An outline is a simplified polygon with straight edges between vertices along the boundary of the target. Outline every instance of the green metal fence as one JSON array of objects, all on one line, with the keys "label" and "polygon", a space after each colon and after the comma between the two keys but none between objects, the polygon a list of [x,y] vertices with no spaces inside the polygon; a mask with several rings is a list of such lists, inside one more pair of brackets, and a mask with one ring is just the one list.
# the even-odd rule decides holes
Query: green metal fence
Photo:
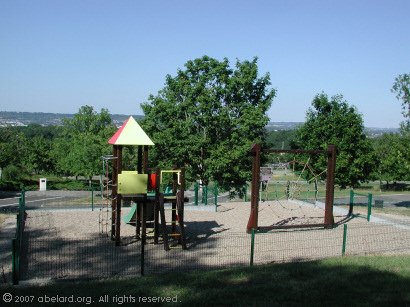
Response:
[{"label": "green metal fence", "polygon": [[21,254],[23,243],[23,235],[26,215],[25,210],[25,190],[23,186],[20,199],[19,197],[19,203],[18,212],[16,216],[16,229],[15,238],[12,239],[12,276],[13,284],[18,284],[20,273],[20,264]]},{"label": "green metal fence", "polygon": [[349,216],[353,214],[353,210],[355,202],[354,197],[355,199],[355,195],[365,197],[367,198],[367,219],[369,222],[371,217],[372,201],[372,195],[371,193],[365,194],[358,193],[351,190],[350,193],[349,215]]},{"label": "green metal fence", "polygon": [[211,232],[187,232],[187,250],[177,249],[165,252],[161,244],[155,244],[149,238],[143,249],[140,241],[132,237],[123,237],[121,246],[116,246],[108,237],[84,238],[56,238],[36,237],[28,233],[25,242],[23,257],[21,259],[20,279],[91,279],[147,275],[171,272],[184,272],[196,270],[209,270],[273,263],[309,261],[346,255],[363,255],[385,253],[408,253],[410,249],[410,222],[401,221],[393,223],[356,223],[340,225],[332,229],[322,229],[286,230],[262,233]]},{"label": "green metal fence", "polygon": [[217,211],[218,199],[219,191],[217,182],[213,185],[209,186],[201,185],[199,183],[195,183],[194,186],[194,204],[195,206],[202,205],[206,206],[210,205],[214,205],[215,206],[215,210]]}]

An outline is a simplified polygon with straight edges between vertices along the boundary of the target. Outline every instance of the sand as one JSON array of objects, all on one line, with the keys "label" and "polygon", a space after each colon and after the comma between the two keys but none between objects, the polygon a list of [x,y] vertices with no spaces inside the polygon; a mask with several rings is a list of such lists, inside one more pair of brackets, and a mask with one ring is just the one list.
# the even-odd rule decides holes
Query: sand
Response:
[{"label": "sand", "polygon": [[[29,211],[26,223],[26,248],[22,260],[21,279],[44,278],[60,279],[75,278],[100,278],[130,276],[135,276],[141,274],[141,242],[135,235],[136,229],[134,225],[121,222],[121,246],[116,247],[110,236],[104,221],[100,224],[101,218],[99,210],[93,211],[64,210],[60,211]],[[218,212],[185,210],[184,223],[187,235],[187,250],[175,249],[165,252],[162,244],[153,244],[152,238],[148,239],[145,248],[145,274],[201,269],[209,269],[250,265],[251,236],[245,232],[250,212],[250,204],[242,202],[228,202],[218,206]],[[361,215],[348,220],[344,214],[335,214],[336,227],[332,229],[315,228],[303,229],[277,230],[272,233],[256,234],[253,262],[257,264],[277,262],[300,261],[313,260],[342,255],[344,224],[349,225],[345,254],[368,254],[392,252],[408,252],[410,248],[410,230],[379,223],[370,223]],[[259,208],[259,226],[324,223],[324,211],[320,208],[291,203],[261,202]],[[129,209],[122,212],[123,216],[129,213]],[[170,245],[177,246],[177,241]],[[169,210],[166,217],[169,221]]]}]

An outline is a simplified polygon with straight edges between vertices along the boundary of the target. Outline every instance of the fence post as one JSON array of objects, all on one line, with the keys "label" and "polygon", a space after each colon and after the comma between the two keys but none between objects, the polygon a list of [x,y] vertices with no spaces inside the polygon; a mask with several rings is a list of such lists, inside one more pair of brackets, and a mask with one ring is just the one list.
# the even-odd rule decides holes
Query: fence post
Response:
[{"label": "fence post", "polygon": [[208,186],[203,186],[203,201],[205,206],[207,205],[208,199]]},{"label": "fence post", "polygon": [[255,230],[256,229],[252,228],[251,237],[251,249],[250,262],[250,266],[253,266],[254,258],[254,250],[255,234]]},{"label": "fence post", "polygon": [[350,196],[349,211],[348,216],[351,216],[353,213],[354,197],[354,191],[352,190],[350,190]]},{"label": "fence post", "polygon": [[141,263],[140,261],[141,276],[145,276],[145,251],[146,235],[144,234],[142,234],[141,239]]},{"label": "fence post", "polygon": [[368,209],[367,220],[370,221],[371,213],[372,196],[372,195],[373,194],[369,193],[368,198]]},{"label": "fence post", "polygon": [[342,256],[345,256],[346,247],[347,231],[347,224],[344,224],[343,240],[342,252]]},{"label": "fence post", "polygon": [[215,212],[217,212],[217,208],[218,200],[217,202],[218,190],[218,185],[219,184],[215,183],[214,191],[214,195],[215,199],[214,200],[215,208]]},{"label": "fence post", "polygon": [[25,206],[25,188],[23,185],[21,193],[21,197],[23,200]]},{"label": "fence post", "polygon": [[198,206],[198,196],[199,184],[196,182],[194,186],[195,196],[195,206]]},{"label": "fence post", "polygon": [[94,198],[93,196],[94,192],[94,188],[92,184],[91,187],[91,201],[92,211],[94,211]]}]

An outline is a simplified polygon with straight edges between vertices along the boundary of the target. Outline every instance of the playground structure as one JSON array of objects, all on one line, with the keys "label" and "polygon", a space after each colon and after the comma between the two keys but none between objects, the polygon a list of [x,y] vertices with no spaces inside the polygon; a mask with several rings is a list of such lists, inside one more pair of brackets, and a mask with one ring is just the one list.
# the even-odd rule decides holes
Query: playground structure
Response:
[{"label": "playground structure", "polygon": [[[147,235],[147,219],[153,222],[154,244],[158,243],[161,230],[165,250],[171,250],[168,240],[167,224],[165,214],[165,203],[171,203],[172,216],[171,221],[172,237],[177,238],[182,248],[186,250],[184,223],[183,225],[184,202],[188,200],[184,197],[185,183],[185,167],[178,170],[175,165],[173,170],[161,170],[158,166],[153,173],[149,173],[148,164],[148,146],[155,145],[131,116],[107,143],[113,144],[113,155],[103,156],[103,172],[102,197],[100,217],[100,228],[108,233],[109,224],[111,224],[111,237],[118,247],[121,243],[121,209],[123,201],[130,201],[134,203],[131,213],[125,218],[126,222],[136,221],[136,236],[141,238],[144,245]],[[122,154],[123,146],[138,146],[137,171],[127,171],[122,169]],[[165,193],[161,190],[161,181],[165,173],[171,173],[173,178],[172,190]],[[111,217],[109,217],[110,205],[111,203]],[[109,162],[112,163],[110,172]]]},{"label": "playground structure", "polygon": [[[334,223],[333,212],[334,186],[334,181],[336,158],[336,146],[330,144],[328,150],[295,150],[273,149],[263,149],[260,143],[255,143],[251,146],[250,151],[253,157],[252,170],[251,203],[251,210],[246,230],[249,233],[253,231],[267,231],[277,229],[293,228],[312,227],[324,227],[328,228],[333,227]],[[328,159],[327,166],[325,208],[324,223],[306,224],[281,225],[267,226],[258,226],[258,218],[260,195],[260,184],[263,180],[269,182],[270,178],[268,173],[262,168],[261,172],[261,153],[281,153],[304,154],[314,155],[315,154],[320,154],[327,155]],[[297,200],[301,190],[299,182],[292,180],[288,180],[285,191],[278,192],[275,188],[275,195],[279,203],[281,197],[291,200]],[[304,165],[304,171],[308,167],[306,162]],[[297,177],[300,179],[302,175],[298,173]],[[317,189],[315,193],[317,197]]]}]

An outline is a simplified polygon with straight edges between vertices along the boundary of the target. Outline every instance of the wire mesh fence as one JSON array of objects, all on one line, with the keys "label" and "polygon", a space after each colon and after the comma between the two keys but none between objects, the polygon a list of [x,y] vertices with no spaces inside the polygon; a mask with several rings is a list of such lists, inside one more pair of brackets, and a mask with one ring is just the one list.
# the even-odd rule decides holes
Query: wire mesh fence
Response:
[{"label": "wire mesh fence", "polygon": [[141,257],[141,241],[133,237],[122,238],[122,246],[117,246],[106,236],[90,238],[49,238],[34,236],[27,232],[24,237],[20,276],[21,280],[42,279],[95,279],[140,276],[143,268],[146,275],[174,272],[184,272],[198,270],[211,270],[225,268],[248,266],[252,263],[257,264],[309,261],[344,255],[363,255],[385,253],[410,253],[410,221],[400,221],[393,223],[352,223],[345,227],[340,226],[330,229],[283,230],[266,233],[257,233],[252,241],[252,234],[224,231],[217,233],[187,233],[187,250],[177,249],[165,251],[161,244],[155,244],[148,239],[144,249],[144,257]]},{"label": "wire mesh fence", "polygon": [[245,266],[249,265],[250,254],[251,250],[251,238],[249,234],[243,233],[218,233],[200,234],[187,232],[187,250],[175,249],[168,252],[164,250],[161,246],[150,244],[145,248],[145,270],[146,274],[183,271],[204,270],[209,270],[234,267]]},{"label": "wire mesh fence", "polygon": [[410,251],[410,220],[399,220],[394,222],[390,222],[368,223],[359,225],[349,224],[346,230],[346,255],[365,255],[383,253],[406,253]]},{"label": "wire mesh fence", "polygon": [[139,242],[117,246],[108,238],[104,236],[93,238],[32,238],[28,235],[25,236],[25,253],[21,260],[21,280],[42,279],[95,279],[135,276],[139,275],[141,250]]},{"label": "wire mesh fence", "polygon": [[16,229],[15,238],[12,239],[12,274],[13,284],[17,284],[20,276],[20,269],[21,257],[23,253],[22,249],[24,245],[23,240],[24,229],[26,216],[25,209],[25,191],[23,187],[19,201],[18,212],[16,216]]},{"label": "wire mesh fence", "polygon": [[273,263],[293,262],[315,260],[331,257],[340,256],[342,251],[343,228],[338,227],[331,229],[319,229],[297,230],[287,230],[277,231],[273,233],[265,233],[257,234],[255,238],[255,248],[254,263],[256,264]]},{"label": "wire mesh fence", "polygon": [[44,210],[67,209],[87,208],[92,210],[100,207],[101,201],[101,190],[99,186],[89,186],[87,190],[59,190],[37,191],[27,191],[27,209],[40,209]]}]

